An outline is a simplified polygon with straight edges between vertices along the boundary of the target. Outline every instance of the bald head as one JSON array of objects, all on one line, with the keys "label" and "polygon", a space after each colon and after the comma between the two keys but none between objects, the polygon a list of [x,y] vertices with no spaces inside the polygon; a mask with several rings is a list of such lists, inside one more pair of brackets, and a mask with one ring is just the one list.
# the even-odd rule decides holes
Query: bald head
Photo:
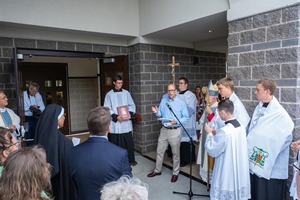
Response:
[{"label": "bald head", "polygon": [[167,87],[167,92],[170,99],[174,99],[176,96],[176,91],[177,93],[176,86],[173,84],[169,84]]}]

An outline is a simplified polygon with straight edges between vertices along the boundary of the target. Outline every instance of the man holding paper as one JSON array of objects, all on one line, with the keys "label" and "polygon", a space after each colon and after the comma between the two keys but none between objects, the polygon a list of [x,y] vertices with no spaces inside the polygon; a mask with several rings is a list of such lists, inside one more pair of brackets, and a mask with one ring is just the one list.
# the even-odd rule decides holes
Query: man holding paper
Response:
[{"label": "man holding paper", "polygon": [[127,150],[128,154],[129,161],[131,166],[134,166],[138,163],[135,161],[134,150],[134,144],[132,134],[132,124],[131,117],[136,111],[136,107],[130,94],[126,89],[122,89],[123,81],[122,76],[118,75],[113,78],[114,88],[106,94],[104,102],[104,106],[110,108],[111,120],[110,128],[110,132],[108,135],[109,141]]},{"label": "man holding paper", "polygon": [[[176,120],[178,119],[183,125],[187,123],[189,119],[189,115],[187,105],[185,102],[176,96],[177,91],[174,84],[169,84],[167,88],[168,98],[162,98],[159,107],[155,106],[152,107],[152,111],[155,113],[158,118],[165,118],[170,120],[162,119],[162,126],[158,140],[157,152],[156,161],[156,165],[155,170],[147,175],[149,177],[153,177],[159,175],[161,175],[163,159],[164,159],[164,155],[169,143],[172,149],[173,159],[173,175],[170,182],[177,182],[178,176],[180,169],[180,146],[181,134],[180,123]],[[174,116],[173,111],[177,117]]]}]

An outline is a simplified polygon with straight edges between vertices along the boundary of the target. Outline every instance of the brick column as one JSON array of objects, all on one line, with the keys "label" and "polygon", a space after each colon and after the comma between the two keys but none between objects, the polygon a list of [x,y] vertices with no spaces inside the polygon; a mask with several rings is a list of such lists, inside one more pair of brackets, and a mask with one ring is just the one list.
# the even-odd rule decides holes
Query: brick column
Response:
[{"label": "brick column", "polygon": [[[228,44],[229,48],[228,61],[228,77],[232,78],[237,86],[237,93],[243,101],[250,115],[252,115],[254,109],[258,102],[254,94],[255,87],[258,80],[265,77],[271,78],[275,80],[278,87],[275,95],[283,106],[287,111],[295,123],[295,128],[293,134],[295,140],[300,140],[300,117],[299,112],[300,104],[299,57],[299,16],[300,6],[298,5],[266,13],[235,21],[229,22],[229,29]],[[290,183],[293,172],[290,168],[288,186]],[[294,158],[294,154],[290,151],[290,163]]]}]

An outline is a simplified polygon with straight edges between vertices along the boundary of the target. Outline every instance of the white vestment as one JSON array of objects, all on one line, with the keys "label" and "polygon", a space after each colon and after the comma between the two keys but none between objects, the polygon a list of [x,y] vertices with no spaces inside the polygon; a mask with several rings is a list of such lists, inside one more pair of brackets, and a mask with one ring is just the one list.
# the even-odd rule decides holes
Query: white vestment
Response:
[{"label": "white vestment", "polygon": [[238,96],[233,92],[231,96],[228,98],[233,102],[234,106],[234,112],[233,114],[236,119],[237,119],[240,124],[244,126],[246,130],[248,130],[247,129],[250,119],[249,115],[243,104],[240,100]]},{"label": "white vestment", "polygon": [[[17,131],[21,130],[20,129],[20,117],[14,113],[14,111],[8,108],[3,108],[5,109],[1,109],[1,113],[2,112],[8,111],[6,112],[8,113],[10,117],[12,122],[13,123],[11,124],[15,126]],[[0,120],[0,126],[3,127],[9,127],[7,126],[12,125],[10,124],[6,124],[6,123],[3,117],[1,117]],[[16,131],[14,131],[14,135],[16,136]]]},{"label": "white vestment", "polygon": [[[290,191],[290,196],[293,197],[293,200],[297,200],[299,199],[297,193],[297,189],[296,176],[298,172],[298,170],[294,167],[293,166],[294,173],[291,185],[290,186],[289,193]],[[300,157],[299,158],[300,154],[300,151],[298,151],[298,156],[297,156],[299,160],[298,161],[299,162],[296,162],[293,164],[299,168],[300,159],[299,159]]]},{"label": "white vestment", "polygon": [[[113,88],[106,94],[104,102],[104,106],[109,107],[110,109],[110,113],[111,115],[115,114],[118,115],[117,107],[127,105],[129,110],[129,112],[135,113],[136,111],[136,107],[130,94],[127,90],[123,89],[120,91],[115,92]],[[127,133],[131,131],[132,131],[132,121],[130,120],[125,120],[120,123],[119,121],[115,122],[114,123],[111,119],[110,129],[110,133],[116,134],[120,134]]]},{"label": "white vestment", "polygon": [[[220,125],[222,128],[224,125],[224,121],[222,121],[219,115],[217,110],[218,102],[215,102],[214,104],[210,106],[213,112],[214,112],[214,116],[210,122],[208,121],[206,112],[201,116],[200,121],[202,128],[200,131],[201,135],[201,137],[198,150],[197,160],[197,164],[199,164],[200,165],[199,170],[199,174],[201,178],[204,182],[207,182],[208,159],[207,153],[204,147],[205,142],[207,133],[205,131],[203,127],[207,122],[208,126],[212,127],[216,130],[218,130]],[[209,176],[211,180],[212,172],[212,168],[209,173]]]},{"label": "white vestment", "polygon": [[[190,117],[189,120],[184,127],[194,141],[198,140],[197,139],[196,130],[196,123],[195,125],[196,117],[196,97],[194,93],[188,90],[182,94],[178,93],[178,97],[183,100],[187,104],[188,108],[189,116]],[[181,142],[189,142],[190,140],[188,136],[183,128],[181,128],[181,132],[182,134],[181,138]]]},{"label": "white vestment", "polygon": [[277,99],[273,95],[273,99],[269,103],[268,107],[263,107],[263,103],[259,102],[253,114],[251,122],[249,128],[247,138],[248,153],[249,165],[250,172],[255,174],[259,177],[262,177],[269,180],[270,178],[275,179],[288,179],[288,173],[289,147],[292,141],[292,132],[294,128],[294,124],[288,113],[286,111],[279,103]]},{"label": "white vestment", "polygon": [[248,155],[247,148],[247,143],[246,134],[244,126],[239,124],[236,119],[233,119],[226,122],[229,122],[224,127],[218,130],[214,137],[211,132],[208,134],[206,139],[205,148],[210,155],[215,158],[215,162],[212,177],[210,192],[210,199],[217,200],[246,200],[251,198],[250,187],[250,181],[249,168],[247,156]]}]

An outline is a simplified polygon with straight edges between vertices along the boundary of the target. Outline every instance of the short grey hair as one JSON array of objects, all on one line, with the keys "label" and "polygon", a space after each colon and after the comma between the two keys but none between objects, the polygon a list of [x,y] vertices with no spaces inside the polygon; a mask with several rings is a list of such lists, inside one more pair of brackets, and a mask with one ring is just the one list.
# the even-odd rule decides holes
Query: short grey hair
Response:
[{"label": "short grey hair", "polygon": [[101,200],[121,200],[119,199],[126,200],[148,200],[148,186],[147,184],[142,182],[136,177],[132,177],[132,178],[127,175],[125,175],[118,179],[118,180],[105,184],[101,190]]}]

